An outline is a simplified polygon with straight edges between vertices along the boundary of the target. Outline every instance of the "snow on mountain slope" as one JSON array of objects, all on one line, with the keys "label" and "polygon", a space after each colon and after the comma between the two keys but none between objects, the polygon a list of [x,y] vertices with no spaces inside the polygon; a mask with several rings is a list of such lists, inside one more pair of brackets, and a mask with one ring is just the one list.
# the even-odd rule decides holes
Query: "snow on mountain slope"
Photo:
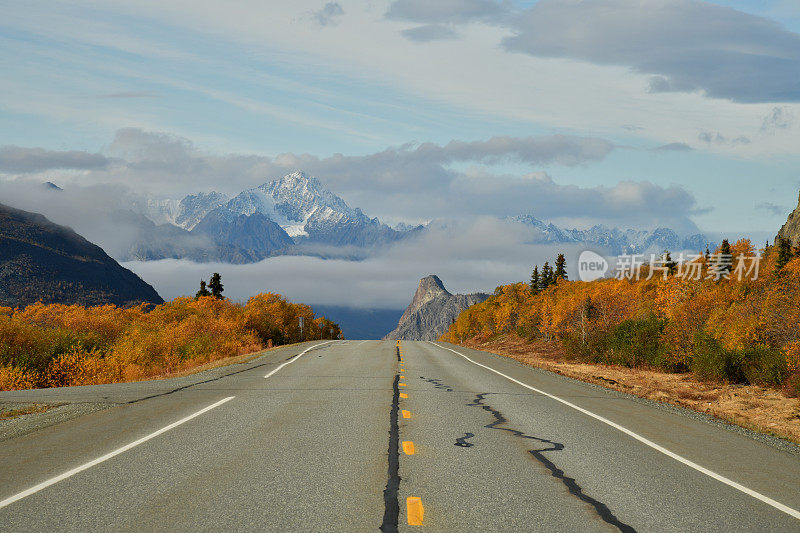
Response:
[{"label": "snow on mountain slope", "polygon": [[327,189],[315,178],[301,172],[295,172],[279,179],[241,193],[219,208],[230,219],[243,215],[248,216],[259,213],[278,223],[296,242],[309,241],[335,245],[347,244],[365,246],[397,240],[402,234],[381,223],[377,218],[371,220],[359,209],[348,206],[344,200]]},{"label": "snow on mountain slope", "polygon": [[134,201],[131,209],[137,213],[145,216],[154,223],[158,225],[169,224],[190,230],[211,211],[230,200],[227,195],[216,192],[189,195],[180,200],[160,198],[147,198],[144,202]]},{"label": "snow on mountain slope", "polygon": [[527,214],[508,218],[511,223],[518,223],[536,230],[535,240],[539,242],[556,243],[581,243],[607,248],[612,254],[645,254],[654,253],[659,254],[665,250],[676,252],[681,251],[702,251],[708,244],[712,249],[716,246],[709,241],[707,237],[701,234],[690,235],[681,237],[672,229],[660,227],[651,231],[636,229],[621,230],[617,228],[611,228],[601,225],[597,225],[585,230],[559,228],[552,223],[546,224],[532,215]]},{"label": "snow on mountain slope", "polygon": [[173,220],[174,224],[185,229],[190,230],[194,227],[210,212],[220,206],[229,201],[229,197],[223,193],[213,192],[208,193],[200,193],[186,196],[179,202],[177,212]]},{"label": "snow on mountain slope", "polygon": [[167,223],[174,224],[175,217],[179,210],[179,203],[177,200],[165,198],[147,198],[142,202],[134,201],[132,207],[133,211],[145,216],[153,222],[158,225]]},{"label": "snow on mountain slope", "polygon": [[[257,187],[272,198],[276,211],[288,220],[295,222],[305,222],[313,215],[322,216],[333,221],[338,221],[346,217],[357,217],[356,210],[351,209],[342,199],[324,187],[316,178],[309,176],[303,172],[295,172],[275,181]],[[323,214],[318,212],[321,208],[326,208]]]}]

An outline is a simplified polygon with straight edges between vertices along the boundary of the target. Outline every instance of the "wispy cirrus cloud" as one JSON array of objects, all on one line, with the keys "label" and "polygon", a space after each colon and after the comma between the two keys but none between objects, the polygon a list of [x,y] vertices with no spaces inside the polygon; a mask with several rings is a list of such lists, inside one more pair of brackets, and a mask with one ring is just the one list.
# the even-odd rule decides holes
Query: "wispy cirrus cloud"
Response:
[{"label": "wispy cirrus cloud", "polygon": [[149,91],[123,91],[121,92],[115,92],[111,93],[103,94],[99,96],[100,98],[119,99],[153,98],[161,96],[158,93]]},{"label": "wispy cirrus cloud", "polygon": [[386,14],[387,19],[411,21],[430,24],[453,23],[462,23],[474,21],[495,21],[505,16],[514,5],[510,2],[500,2],[493,0],[439,0],[435,1],[417,0],[396,0],[390,6]]}]

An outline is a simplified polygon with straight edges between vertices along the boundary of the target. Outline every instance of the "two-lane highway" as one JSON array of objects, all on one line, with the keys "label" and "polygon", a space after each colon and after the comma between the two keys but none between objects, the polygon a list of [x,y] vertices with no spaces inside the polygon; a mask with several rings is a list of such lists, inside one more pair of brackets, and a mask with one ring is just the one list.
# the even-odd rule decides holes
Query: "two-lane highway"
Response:
[{"label": "two-lane highway", "polygon": [[0,442],[0,531],[95,530],[408,531],[799,531],[800,523],[800,455],[773,447],[734,431],[621,395],[523,366],[492,354],[436,343],[362,341],[315,342],[271,351],[254,360],[179,379],[129,384],[0,393],[0,401],[103,402],[117,405]]}]

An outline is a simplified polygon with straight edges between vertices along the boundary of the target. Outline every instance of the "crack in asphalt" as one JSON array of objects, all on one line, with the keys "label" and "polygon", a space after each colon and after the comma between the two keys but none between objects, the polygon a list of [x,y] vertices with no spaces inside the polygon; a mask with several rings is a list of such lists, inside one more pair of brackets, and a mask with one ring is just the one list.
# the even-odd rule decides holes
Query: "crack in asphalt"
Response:
[{"label": "crack in asphalt", "polygon": [[168,395],[193,387],[217,381],[227,377],[231,376],[275,363],[263,363],[246,368],[205,380],[189,384],[164,392],[121,403],[128,404],[133,404],[150,399]]},{"label": "crack in asphalt", "polygon": [[470,447],[474,446],[474,444],[467,441],[469,439],[475,436],[473,435],[475,434],[467,432],[464,437],[461,437],[457,438],[455,445],[457,446],[464,447]]},{"label": "crack in asphalt", "polygon": [[543,454],[543,453],[562,450],[566,447],[561,443],[529,435],[514,429],[500,426],[508,421],[501,412],[484,403],[485,398],[489,393],[481,393],[476,396],[472,403],[466,404],[468,406],[477,406],[492,414],[495,421],[483,427],[505,431],[517,437],[533,440],[551,446],[546,448],[527,450],[530,454],[550,471],[552,476],[561,481],[568,490],[570,494],[592,506],[599,517],[607,523],[626,533],[635,533],[635,529],[631,526],[620,521],[604,503],[584,493],[574,478],[569,477]]},{"label": "crack in asphalt", "polygon": [[429,383],[432,383],[436,389],[440,389],[445,390],[448,392],[453,392],[453,389],[449,386],[444,384],[441,379],[431,378],[425,378],[424,376],[420,376],[420,379],[422,379]]},{"label": "crack in asphalt", "polygon": [[[113,403],[128,404],[132,404],[151,399],[168,395],[193,387],[213,382],[238,374],[256,369],[264,366],[277,364],[275,363],[265,362],[232,372],[227,373],[216,377],[188,384],[171,390],[125,402],[115,402]],[[301,355],[299,353],[285,359],[286,362]],[[312,351],[320,345],[311,347],[308,351]]]},{"label": "crack in asphalt", "polygon": [[[388,477],[386,487],[384,491],[384,515],[380,530],[385,533],[394,533],[398,531],[399,515],[399,487],[401,479],[399,473],[399,372],[395,372],[393,383],[393,395],[390,413],[390,424],[388,454]],[[398,361],[400,360],[399,347],[396,351]]]}]

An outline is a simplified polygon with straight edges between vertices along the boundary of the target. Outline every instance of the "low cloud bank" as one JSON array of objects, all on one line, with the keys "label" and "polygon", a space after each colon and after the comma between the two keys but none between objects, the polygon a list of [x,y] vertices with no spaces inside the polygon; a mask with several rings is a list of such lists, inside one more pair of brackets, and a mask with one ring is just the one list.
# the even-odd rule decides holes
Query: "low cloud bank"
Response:
[{"label": "low cloud bank", "polygon": [[559,251],[576,258],[582,246],[524,244],[525,232],[516,231],[499,221],[487,218],[477,220],[466,228],[444,228],[392,247],[383,254],[360,261],[352,261],[301,256],[282,256],[247,265],[200,263],[182,260],[167,260],[147,262],[130,262],[122,264],[153,285],[165,299],[195,294],[201,279],[208,279],[213,272],[221,272],[227,297],[240,301],[260,292],[279,292],[294,301],[316,304],[376,309],[401,309],[408,305],[420,278],[432,273],[439,275],[452,293],[491,292],[499,284],[527,280],[534,265],[553,260]]}]

